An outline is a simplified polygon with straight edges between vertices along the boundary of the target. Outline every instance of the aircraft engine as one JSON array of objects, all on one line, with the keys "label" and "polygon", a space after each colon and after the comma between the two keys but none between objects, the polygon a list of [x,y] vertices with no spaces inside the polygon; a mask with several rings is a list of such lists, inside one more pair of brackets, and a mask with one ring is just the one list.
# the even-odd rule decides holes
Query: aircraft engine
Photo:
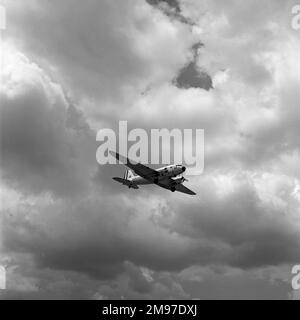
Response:
[{"label": "aircraft engine", "polygon": [[174,183],[177,185],[178,184],[182,184],[186,179],[183,177],[179,177],[177,178],[173,178]]}]

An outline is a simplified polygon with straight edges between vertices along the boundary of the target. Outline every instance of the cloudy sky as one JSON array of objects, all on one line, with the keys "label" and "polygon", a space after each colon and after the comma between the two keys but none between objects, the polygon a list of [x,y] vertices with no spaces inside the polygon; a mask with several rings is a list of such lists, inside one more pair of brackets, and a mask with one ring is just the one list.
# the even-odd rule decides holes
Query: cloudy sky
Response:
[{"label": "cloudy sky", "polygon": [[[300,105],[300,32],[291,28],[291,9],[296,1],[268,0],[167,0],[88,1],[0,0],[7,13],[7,29],[2,31],[0,108],[1,134],[1,250],[0,263],[7,268],[8,290],[0,292],[0,298],[41,299],[105,299],[109,298],[142,299],[254,299],[293,299],[300,295],[291,288],[291,267],[300,262]],[[123,175],[122,166],[98,166],[96,159],[96,131],[106,127],[117,128],[119,120],[127,120],[131,128],[200,128],[205,130],[205,169],[203,175],[190,177],[188,184],[198,195],[193,197],[147,186],[136,191],[125,188],[111,180],[112,176]]]}]

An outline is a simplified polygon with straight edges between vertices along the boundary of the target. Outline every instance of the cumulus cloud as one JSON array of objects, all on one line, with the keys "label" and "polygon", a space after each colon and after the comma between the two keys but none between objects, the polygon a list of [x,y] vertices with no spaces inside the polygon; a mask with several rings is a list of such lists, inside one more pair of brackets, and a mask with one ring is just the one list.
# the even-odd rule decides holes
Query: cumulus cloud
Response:
[{"label": "cumulus cloud", "polygon": [[[289,10],[293,2],[270,1],[241,3],[233,0],[225,5],[215,1],[132,1],[114,4],[110,1],[92,1],[82,4],[65,1],[55,5],[48,2],[27,0],[26,4],[15,1],[7,3],[9,27],[5,35],[4,66],[0,95],[1,147],[1,169],[4,200],[1,204],[3,248],[1,262],[7,265],[10,282],[8,291],[0,296],[4,298],[165,298],[291,298],[289,265],[299,262],[300,242],[299,197],[299,112],[297,104],[299,96],[299,40],[289,25]],[[192,198],[147,186],[135,192],[122,188],[110,179],[124,171],[121,166],[99,166],[96,161],[96,130],[107,126],[117,129],[119,119],[129,120],[129,128],[200,128],[205,130],[205,171],[203,175],[190,178],[189,185],[198,195]]]},{"label": "cumulus cloud", "polygon": [[[34,1],[28,1],[26,11],[17,1],[8,3],[7,8],[11,18],[11,29],[8,36],[10,41],[18,44],[54,76],[79,98],[87,97],[97,104],[101,100],[103,105],[109,107],[116,97],[122,98],[127,104],[131,103],[136,93],[140,93],[150,85],[159,87],[161,83],[174,77],[174,72],[184,65],[190,55],[187,49],[194,44],[195,37],[185,24],[178,23],[174,24],[162,13],[145,2],[138,1],[122,2],[116,4],[106,1],[91,1],[87,3],[74,5],[73,1],[65,1],[59,5],[51,4],[47,2],[39,5]],[[91,110],[93,118],[97,115],[97,109],[102,109],[100,105],[95,110]],[[43,17],[43,26],[41,27],[39,17]],[[43,52],[47,52],[47,58],[44,56]]]},{"label": "cumulus cloud", "polygon": [[51,191],[58,195],[76,193],[88,187],[87,178],[90,174],[89,170],[93,163],[94,136],[88,126],[80,123],[80,115],[66,98],[60,86],[52,81],[36,64],[30,62],[25,56],[15,53],[9,53],[4,72],[4,85],[1,91],[1,105],[0,109],[1,117],[1,147],[3,179],[15,187],[31,192]]}]

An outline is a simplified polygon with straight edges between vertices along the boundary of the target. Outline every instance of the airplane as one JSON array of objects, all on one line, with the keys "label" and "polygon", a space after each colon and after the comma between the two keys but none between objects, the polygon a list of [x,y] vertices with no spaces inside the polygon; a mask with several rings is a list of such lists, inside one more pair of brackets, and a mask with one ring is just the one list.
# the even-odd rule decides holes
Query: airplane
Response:
[{"label": "airplane", "polygon": [[123,156],[116,152],[110,151],[111,155],[124,164],[131,170],[126,169],[125,173],[123,178],[117,177],[113,177],[114,180],[122,184],[127,186],[128,188],[139,189],[139,185],[155,184],[161,187],[169,190],[173,192],[177,191],[191,195],[196,195],[196,193],[184,186],[183,182],[188,180],[181,175],[186,171],[186,167],[179,165],[171,165],[157,169],[155,170],[140,163],[138,163]]}]

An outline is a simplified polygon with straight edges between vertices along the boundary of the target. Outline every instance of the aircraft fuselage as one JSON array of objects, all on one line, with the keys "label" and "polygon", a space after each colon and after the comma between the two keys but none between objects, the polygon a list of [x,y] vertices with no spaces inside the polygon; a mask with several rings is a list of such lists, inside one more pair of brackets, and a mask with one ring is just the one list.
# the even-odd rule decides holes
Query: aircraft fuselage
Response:
[{"label": "aircraft fuselage", "polygon": [[138,176],[133,176],[133,177],[129,179],[133,184],[138,185],[143,185],[148,184],[157,183],[167,177],[175,177],[183,173],[186,169],[184,166],[180,165],[171,165],[164,167],[155,170],[158,172],[158,176],[153,180],[155,181],[150,181],[142,177]]}]

